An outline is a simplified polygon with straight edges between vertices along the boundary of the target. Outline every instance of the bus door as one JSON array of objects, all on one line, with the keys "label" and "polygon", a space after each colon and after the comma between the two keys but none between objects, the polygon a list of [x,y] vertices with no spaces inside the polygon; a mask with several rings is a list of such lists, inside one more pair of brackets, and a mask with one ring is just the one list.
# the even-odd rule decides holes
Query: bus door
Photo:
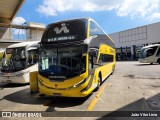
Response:
[{"label": "bus door", "polygon": [[95,63],[97,63],[98,54],[98,50],[93,48],[92,47],[89,51],[89,62],[88,60],[89,64],[89,76],[90,74],[93,78],[94,73],[96,68],[100,66],[99,65]]},{"label": "bus door", "polygon": [[37,48],[29,48],[28,52],[28,56],[27,67],[29,67],[37,63],[38,61],[38,52]]}]

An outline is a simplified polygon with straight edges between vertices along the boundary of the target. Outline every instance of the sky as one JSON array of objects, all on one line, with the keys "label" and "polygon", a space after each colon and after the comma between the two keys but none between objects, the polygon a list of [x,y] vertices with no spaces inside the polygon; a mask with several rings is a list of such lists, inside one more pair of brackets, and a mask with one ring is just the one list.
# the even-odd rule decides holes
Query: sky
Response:
[{"label": "sky", "polygon": [[21,25],[26,22],[33,22],[42,23],[46,25],[47,26],[48,24],[63,20],[75,18],[89,17],[95,20],[101,27],[108,34],[125,30],[141,26],[158,22],[160,22],[160,0],[25,0],[24,4],[23,5],[17,14],[12,23],[15,24]]}]

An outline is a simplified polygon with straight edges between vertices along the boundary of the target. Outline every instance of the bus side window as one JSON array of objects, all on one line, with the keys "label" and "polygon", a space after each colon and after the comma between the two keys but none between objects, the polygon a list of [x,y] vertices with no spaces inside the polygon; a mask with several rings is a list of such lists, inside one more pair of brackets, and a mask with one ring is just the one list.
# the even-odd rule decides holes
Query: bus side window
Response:
[{"label": "bus side window", "polygon": [[103,65],[103,54],[101,53],[99,58],[98,63],[101,65]]},{"label": "bus side window", "polygon": [[157,52],[156,56],[160,56],[160,46]]},{"label": "bus side window", "polygon": [[151,49],[147,51],[147,55],[146,56],[148,57],[153,55],[153,50]]},{"label": "bus side window", "polygon": [[113,58],[114,60],[113,55],[105,54],[101,54],[100,56],[99,63],[104,65],[109,63],[114,61],[113,60]]},{"label": "bus side window", "polygon": [[32,50],[28,51],[28,66],[30,66],[37,63],[38,61],[37,54],[37,50]]},{"label": "bus side window", "polygon": [[98,50],[93,50],[91,53],[93,57],[93,63],[96,63],[98,56]]},{"label": "bus side window", "polygon": [[93,69],[92,68],[92,56],[90,52],[89,53],[89,70]]},{"label": "bus side window", "polygon": [[157,45],[156,47],[152,47],[152,48],[147,50],[147,55],[146,56],[148,57],[154,55],[157,49]]}]

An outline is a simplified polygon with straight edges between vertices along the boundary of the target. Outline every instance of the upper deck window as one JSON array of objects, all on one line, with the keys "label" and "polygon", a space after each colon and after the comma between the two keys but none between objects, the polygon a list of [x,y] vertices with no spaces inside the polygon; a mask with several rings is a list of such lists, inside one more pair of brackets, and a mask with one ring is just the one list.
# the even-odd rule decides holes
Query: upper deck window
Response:
[{"label": "upper deck window", "polygon": [[89,31],[90,35],[91,36],[95,36],[96,34],[96,38],[94,38],[94,39],[90,44],[90,46],[95,47],[99,47],[100,43],[102,44],[106,44],[112,47],[113,48],[115,48],[115,46],[113,42],[106,34],[94,21],[90,21],[90,33]]},{"label": "upper deck window", "polygon": [[105,34],[101,28],[95,23],[92,21],[90,23],[90,36],[97,35],[105,35]]},{"label": "upper deck window", "polygon": [[45,32],[44,33],[42,38],[42,42],[56,42],[70,40],[82,40],[86,39],[87,35],[86,32],[87,34],[87,20],[73,20],[71,21],[66,21],[49,25]]}]

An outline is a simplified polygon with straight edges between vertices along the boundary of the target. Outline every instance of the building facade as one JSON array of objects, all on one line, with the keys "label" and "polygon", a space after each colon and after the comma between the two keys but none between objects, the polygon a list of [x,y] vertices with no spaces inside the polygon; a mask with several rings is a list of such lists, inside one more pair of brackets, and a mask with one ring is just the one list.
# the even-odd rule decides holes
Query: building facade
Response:
[{"label": "building facade", "polygon": [[110,34],[108,35],[115,41],[115,45],[117,50],[117,60],[136,60],[138,57],[138,53],[137,51],[142,47],[147,45],[160,43],[160,23],[155,23],[153,24],[152,24],[144,26],[134,28],[118,32]]},{"label": "building facade", "polygon": [[[31,41],[40,40],[41,40],[41,38],[43,34],[44,30],[32,29],[27,29],[26,32],[26,39]],[[27,26],[31,27],[40,28],[44,28],[45,30],[45,24],[32,22],[28,22],[30,23],[27,23]]]}]

